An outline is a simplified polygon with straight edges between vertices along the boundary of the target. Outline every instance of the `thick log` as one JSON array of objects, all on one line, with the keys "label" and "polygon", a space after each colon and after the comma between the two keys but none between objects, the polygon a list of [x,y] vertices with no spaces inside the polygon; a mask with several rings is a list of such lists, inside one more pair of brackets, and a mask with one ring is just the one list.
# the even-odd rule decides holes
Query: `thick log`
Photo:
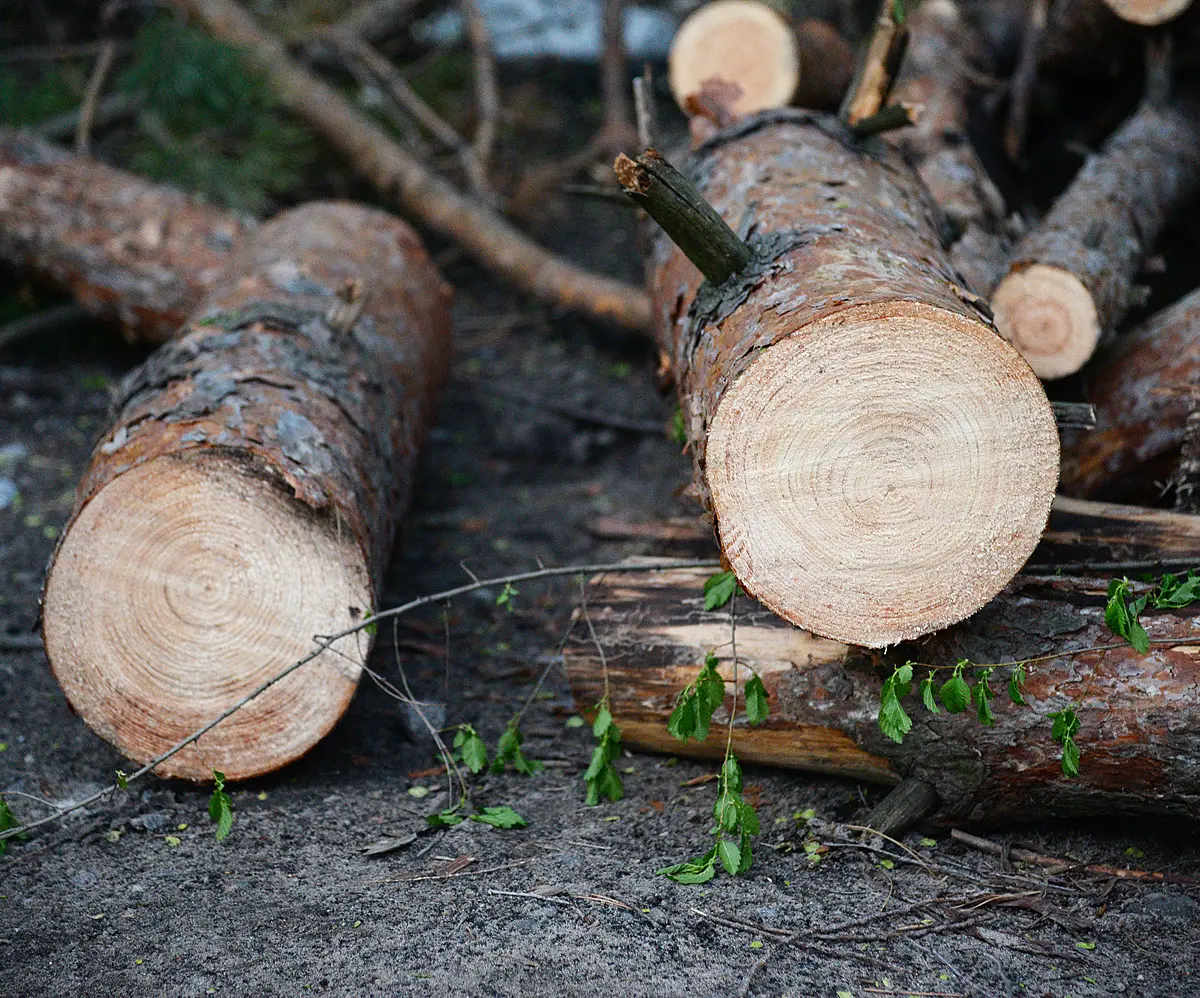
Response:
[{"label": "thick log", "polygon": [[1146,500],[1160,492],[1161,484],[1170,480],[1175,470],[1189,414],[1189,396],[1200,375],[1200,289],[1151,317],[1136,330],[1123,336],[1112,351],[1103,355],[1087,375],[1087,394],[1097,409],[1097,430],[1064,438],[1061,489],[1071,495]]},{"label": "thick log", "polygon": [[[176,743],[312,648],[313,635],[339,631],[370,613],[398,517],[408,501],[418,448],[429,425],[450,358],[448,290],[410,228],[383,212],[346,203],[311,203],[269,221],[238,249],[185,329],[122,382],[113,424],[100,443],[79,488],[77,502],[50,567],[43,601],[43,630],[50,665],[72,704],[92,729],[141,763]],[[214,768],[237,780],[273,770],[301,755],[334,726],[354,692],[370,639],[361,635],[342,640],[157,769],[160,774],[203,781]]]},{"label": "thick log", "polygon": [[992,300],[998,330],[1018,347],[1040,377],[1052,379],[1078,372],[1105,338],[1112,335],[1130,307],[1136,276],[1164,226],[1200,189],[1200,116],[1192,107],[1143,105],[1106,143],[1101,153],[1091,157],[1040,225],[1023,239],[1013,254],[1009,272],[998,286]]},{"label": "thick log", "polygon": [[[941,801],[934,823],[987,825],[1091,814],[1147,814],[1200,819],[1200,672],[1196,609],[1144,613],[1143,620],[1154,645],[1146,656],[1112,637],[1103,623],[1104,580],[1021,576],[974,618],[922,641],[881,654],[812,636],[744,599],[736,600],[736,645],[739,665],[757,671],[767,688],[770,714],[763,726],[750,728],[739,710],[733,729],[733,751],[748,761],[895,785],[908,776],[932,785]],[[703,572],[678,571],[647,578],[597,578],[591,584],[587,609],[607,661],[609,703],[627,746],[704,758],[721,758],[732,694],[715,715],[707,741],[679,743],[665,725],[677,695],[710,652],[717,655],[723,677],[733,679],[729,610],[703,611]],[[1010,704],[1003,691],[1004,670],[993,676],[995,725],[984,728],[970,710],[962,714],[929,713],[914,693],[903,702],[914,723],[901,745],[885,737],[876,725],[882,684],[895,666],[910,660],[945,667],[964,657],[983,665],[1072,652],[1076,654],[1030,664],[1024,694],[1029,706]],[[567,670],[576,700],[585,709],[598,702],[605,688],[601,661],[591,641],[579,639],[567,646]],[[1072,704],[1079,717],[1080,776],[1064,778],[1048,715]]]},{"label": "thick log", "polygon": [[118,322],[128,338],[160,343],[170,338],[204,297],[235,246],[248,229],[248,222],[162,185],[155,184],[87,158],[72,155],[29,134],[0,129],[0,262],[69,295],[99,319]]},{"label": "thick log", "polygon": [[1192,0],[1104,0],[1105,4],[1123,20],[1139,25],[1150,26],[1160,25],[1179,16],[1191,5]]},{"label": "thick log", "polygon": [[933,205],[901,155],[878,140],[859,141],[833,118],[782,109],[743,120],[699,148],[687,170],[727,223],[748,235],[754,258],[747,268],[719,286],[701,285],[699,271],[663,236],[653,246],[648,272],[660,348],[675,378],[694,461],[696,489],[715,518],[725,556],[746,588],[782,616],[818,633],[865,645],[885,645],[943,627],[976,611],[1009,581],[1033,549],[1046,521],[1057,475],[1058,443],[1052,411],[1033,373],[973,306],[974,296],[959,286],[939,241]]}]

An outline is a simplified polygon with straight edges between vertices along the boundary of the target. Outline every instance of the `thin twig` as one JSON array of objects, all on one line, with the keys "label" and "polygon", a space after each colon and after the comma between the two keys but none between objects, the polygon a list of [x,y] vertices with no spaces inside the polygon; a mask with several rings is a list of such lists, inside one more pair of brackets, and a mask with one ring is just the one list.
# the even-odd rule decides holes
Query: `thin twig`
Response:
[{"label": "thin twig", "polygon": [[472,146],[475,157],[483,170],[487,169],[496,139],[500,107],[495,60],[490,31],[476,0],[459,0],[459,6],[465,21],[466,31],[473,55],[475,82],[475,94],[478,120]]},{"label": "thin twig", "polygon": [[[578,565],[559,568],[549,568],[480,580],[437,593],[416,598],[396,607],[381,611],[333,634],[316,637],[311,651],[252,690],[212,720],[146,763],[125,779],[125,786],[134,783],[193,743],[285,678],[315,659],[337,642],[385,620],[401,616],[430,603],[441,602],[485,588],[579,574],[628,573],[653,573],[688,568],[709,568],[719,566],[719,562],[711,560],[681,560],[649,564],[611,563]],[[115,783],[42,819],[0,832],[0,841],[7,839],[60,819],[66,815],[96,802],[122,788]]]},{"label": "thin twig", "polygon": [[862,120],[873,117],[883,110],[901,65],[907,44],[907,29],[898,0],[882,0],[871,37],[862,55],[854,78],[845,96],[838,114],[842,121],[853,128]]},{"label": "thin twig", "polygon": [[0,350],[21,340],[52,332],[70,325],[90,320],[91,316],[85,309],[75,303],[63,303],[12,321],[0,327]]},{"label": "thin twig", "polygon": [[[60,61],[99,55],[107,45],[114,44],[109,39],[82,43],[29,46],[11,49],[5,52],[0,52],[0,63],[51,61]],[[124,54],[131,50],[131,44],[121,43],[116,46],[116,54]]]},{"label": "thin twig", "polygon": [[637,132],[639,145],[643,148],[652,148],[655,144],[656,129],[652,79],[650,67],[646,66],[642,75],[633,80],[633,90]]},{"label": "thin twig", "polygon": [[80,155],[88,156],[90,149],[90,136],[98,103],[115,56],[116,48],[115,42],[108,40],[103,45],[88,83],[80,110],[80,116],[75,135],[75,151]]},{"label": "thin twig", "polygon": [[625,0],[603,0],[602,31],[602,47],[600,63],[600,88],[604,109],[604,118],[601,132],[611,152],[622,151],[634,134],[630,104],[628,76],[626,66],[623,21]]}]

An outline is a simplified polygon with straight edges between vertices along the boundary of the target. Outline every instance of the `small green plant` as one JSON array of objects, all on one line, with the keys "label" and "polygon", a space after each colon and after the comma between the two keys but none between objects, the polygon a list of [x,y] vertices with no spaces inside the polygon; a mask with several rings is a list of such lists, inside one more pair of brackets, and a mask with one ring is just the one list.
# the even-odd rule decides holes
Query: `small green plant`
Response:
[{"label": "small green plant", "polygon": [[597,741],[587,770],[584,775],[587,790],[586,803],[590,806],[598,805],[602,796],[612,802],[620,801],[624,795],[623,782],[614,764],[621,754],[621,736],[619,727],[615,724],[606,697],[597,707],[595,720],[592,727],[593,735]]},{"label": "small green plant", "polygon": [[1050,715],[1053,725],[1051,738],[1060,745],[1062,750],[1061,763],[1063,773],[1069,777],[1078,776],[1080,753],[1073,736],[1078,732],[1080,725],[1074,709],[1068,707]]},{"label": "small green plant", "polygon": [[696,678],[677,697],[675,707],[668,720],[668,732],[680,741],[686,742],[689,738],[703,742],[708,736],[712,715],[725,701],[725,682],[717,670],[718,658],[710,652]]},{"label": "small green plant", "polygon": [[520,773],[531,776],[544,768],[540,762],[527,759],[522,752],[523,735],[520,730],[518,718],[513,718],[500,737],[491,767],[493,773],[503,773],[508,766]]},{"label": "small green plant", "polygon": [[510,613],[514,610],[512,599],[515,595],[519,594],[519,590],[515,587],[510,582],[506,582],[501,592],[496,598],[496,606],[505,606]]},{"label": "small green plant", "polygon": [[460,812],[465,802],[465,798],[453,807],[445,809],[437,814],[427,816],[426,821],[429,827],[436,829],[453,827],[468,819],[500,829],[508,829],[526,827],[528,823],[525,818],[508,805],[480,808],[477,812],[464,817]]},{"label": "small green plant", "polygon": [[674,412],[671,419],[668,430],[668,439],[682,448],[687,445],[688,440],[684,418],[681,408],[677,407]]},{"label": "small green plant", "polygon": [[1105,622],[1113,634],[1126,640],[1141,654],[1149,652],[1150,640],[1139,619],[1146,606],[1156,609],[1173,609],[1186,608],[1200,599],[1200,575],[1190,572],[1183,577],[1165,573],[1153,589],[1139,597],[1133,598],[1130,589],[1131,584],[1128,578],[1114,579],[1109,583],[1105,613]]},{"label": "small green plant", "polygon": [[477,775],[483,772],[487,767],[488,761],[486,744],[470,724],[460,724],[457,729],[453,742],[453,748],[458,761],[462,763],[470,772]]},{"label": "small green plant", "polygon": [[209,801],[208,810],[210,817],[216,824],[215,837],[217,841],[224,840],[230,833],[233,823],[232,801],[230,796],[225,790],[226,779],[224,773],[213,769],[214,788]]},{"label": "small green plant", "polygon": [[[7,802],[4,797],[0,796],[0,833],[15,828],[20,827],[20,823],[12,813]],[[3,856],[7,851],[9,843],[9,839],[0,839],[0,856]],[[26,837],[22,834],[21,838]]]}]

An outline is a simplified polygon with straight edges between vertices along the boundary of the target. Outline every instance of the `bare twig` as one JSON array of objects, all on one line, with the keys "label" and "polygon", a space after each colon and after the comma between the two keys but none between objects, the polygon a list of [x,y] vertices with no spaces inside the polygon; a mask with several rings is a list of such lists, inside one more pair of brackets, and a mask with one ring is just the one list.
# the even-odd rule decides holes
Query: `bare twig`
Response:
[{"label": "bare twig", "polygon": [[459,0],[459,6],[465,22],[466,31],[473,55],[475,82],[475,94],[478,119],[472,145],[475,157],[483,170],[487,169],[495,143],[500,112],[500,103],[495,59],[490,31],[476,0]]},{"label": "bare twig", "polygon": [[353,36],[368,42],[377,42],[398,31],[409,22],[423,0],[371,0],[360,4],[335,25],[333,30],[340,35]]},{"label": "bare twig", "polygon": [[634,79],[633,87],[637,132],[639,147],[648,148],[655,146],[655,112],[651,71],[648,65],[642,75]]},{"label": "bare twig", "polygon": [[863,120],[873,117],[883,110],[902,62],[907,43],[908,34],[903,15],[896,0],[883,0],[872,33],[839,111],[839,116],[847,125],[854,126]]},{"label": "bare twig", "polygon": [[604,107],[604,119],[601,133],[608,145],[607,152],[622,151],[633,138],[634,130],[630,105],[623,30],[624,0],[603,0],[602,47],[600,65],[600,89]]},{"label": "bare twig", "polygon": [[90,314],[82,307],[72,303],[66,303],[48,308],[28,316],[14,320],[0,327],[0,349],[25,339],[44,334],[78,323],[91,320]]},{"label": "bare twig", "polygon": [[174,0],[175,5],[201,19],[218,38],[236,45],[265,72],[281,102],[335,146],[381,195],[436,232],[457,242],[484,264],[540,300],[634,329],[647,330],[651,327],[650,300],[644,291],[619,281],[586,271],[540,247],[503,218],[457,190],[400,147],[381,128],[347,102],[345,98],[290,57],[279,40],[263,30],[235,0]]},{"label": "bare twig", "polygon": [[75,151],[81,155],[88,155],[90,148],[90,136],[98,103],[115,56],[116,46],[113,41],[109,40],[103,44],[88,83],[80,110],[80,115],[75,134]]},{"label": "bare twig", "polygon": [[[480,589],[578,574],[625,573],[653,573],[683,568],[706,568],[719,566],[719,562],[712,560],[682,560],[648,564],[609,563],[550,568],[480,580],[437,593],[416,598],[396,607],[381,611],[333,634],[314,637],[314,648],[307,654],[259,685],[212,720],[145,764],[125,779],[125,787],[149,774],[158,766],[189,746],[285,678],[315,659],[342,639],[377,625],[379,621],[398,617],[431,603],[442,602]],[[66,815],[97,802],[123,788],[113,784],[75,803],[39,820],[0,832],[0,842],[60,819]]]},{"label": "bare twig", "polygon": [[[100,55],[106,46],[113,44],[109,39],[91,42],[29,46],[11,49],[0,53],[0,63],[59,61]],[[116,45],[115,55],[123,55],[130,51],[131,46],[125,42]]]},{"label": "bare twig", "polygon": [[[134,96],[123,93],[112,93],[99,100],[92,113],[92,131],[115,123],[132,118],[139,112],[140,101]],[[31,129],[39,135],[53,141],[61,141],[69,139],[76,134],[81,121],[83,108],[81,106],[45,120]]]}]

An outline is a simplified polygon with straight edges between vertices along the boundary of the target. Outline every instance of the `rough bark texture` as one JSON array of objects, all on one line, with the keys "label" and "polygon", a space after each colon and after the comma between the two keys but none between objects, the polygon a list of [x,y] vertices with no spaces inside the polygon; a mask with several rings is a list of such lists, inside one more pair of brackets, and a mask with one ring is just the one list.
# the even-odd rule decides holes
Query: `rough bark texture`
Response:
[{"label": "rough bark texture", "polygon": [[895,100],[924,106],[916,126],[891,133],[888,138],[908,154],[931,193],[954,227],[956,238],[950,250],[950,260],[972,290],[987,297],[1001,276],[1009,249],[1004,201],[971,144],[968,132],[968,100],[980,75],[989,67],[982,43],[952,0],[927,0],[909,17],[909,44],[893,96]]},{"label": "rough bark texture", "polygon": [[1145,499],[1158,493],[1157,483],[1168,481],[1174,472],[1188,417],[1190,391],[1200,373],[1200,291],[1195,291],[1148,319],[1142,326],[1127,335],[1087,373],[1087,393],[1097,412],[1097,430],[1064,436],[1061,489],[1069,495]]},{"label": "rough bark texture", "polygon": [[316,131],[325,136],[383,197],[430,229],[459,243],[483,264],[540,300],[634,329],[645,329],[649,324],[648,304],[642,292],[617,280],[587,272],[540,247],[501,216],[465,196],[410,155],[331,86],[325,84],[291,58],[280,41],[266,33],[235,0],[174,0],[174,6],[201,19],[217,38],[239,46],[267,74],[281,102]]},{"label": "rough bark texture", "polygon": [[[1200,190],[1200,117],[1191,106],[1155,107],[1144,105],[1106,143],[1102,152],[1089,160],[1040,225],[1028,234],[1014,251],[1009,275],[998,287],[993,303],[1001,333],[1014,341],[1042,376],[1061,376],[1079,369],[1099,340],[1112,334],[1128,310],[1139,269],[1169,219]],[[1079,352],[1080,359],[1062,369],[1039,368],[1039,362],[1051,364],[1061,341],[1064,353],[1085,320],[1079,316],[1062,316],[1063,301],[1022,299],[1016,289],[1025,280],[1023,272],[1035,265],[1060,271],[1077,279],[1089,297],[1094,316],[1087,318],[1091,348]],[[1011,305],[1005,302],[1010,292],[1014,297]]]},{"label": "rough bark texture", "polygon": [[[411,229],[383,212],[345,203],[311,203],[267,222],[231,259],[189,325],[123,381],[111,425],[79,486],[77,502],[47,577],[43,629],[52,666],[73,704],[93,728],[140,762],[155,756],[309,649],[313,633],[330,633],[370,612],[398,519],[407,504],[419,447],[431,421],[449,363],[449,292]],[[307,750],[332,726],[349,700],[358,677],[358,658],[327,652],[287,689],[281,684],[160,768],[160,773],[202,780],[216,767],[236,779],[274,769]],[[237,534],[250,511],[266,520],[279,519],[299,550],[327,551],[334,564],[316,564],[309,578],[297,564],[277,564],[272,535]],[[147,541],[103,500],[131,491],[157,512]],[[288,607],[303,600],[321,606],[321,618],[287,621]],[[223,490],[230,499],[191,510],[188,496]],[[229,665],[226,643],[248,626],[252,632]],[[344,591],[363,595],[356,605],[327,606]],[[142,513],[137,501],[127,511],[131,520]],[[339,580],[325,595],[322,579]],[[330,702],[304,702],[301,692]]]},{"label": "rough bark texture", "polygon": [[[1054,484],[1057,438],[1049,406],[1027,367],[997,338],[946,259],[928,194],[897,153],[880,140],[855,141],[834,119],[783,109],[741,121],[698,149],[688,169],[700,190],[734,229],[746,236],[756,256],[747,269],[716,288],[701,285],[700,274],[674,246],[660,236],[653,247],[648,270],[659,344],[677,385],[696,470],[695,482],[702,501],[715,515],[725,553],[744,584],[785,617],[818,630],[825,626],[781,602],[754,571],[769,560],[713,496],[712,476],[730,468],[723,456],[710,465],[708,444],[728,393],[762,384],[763,363],[815,348],[816,339],[846,327],[876,329],[879,369],[906,362],[888,354],[922,339],[912,328],[928,331],[930,351],[945,357],[926,359],[928,379],[945,378],[952,354],[969,343],[981,352],[970,379],[986,368],[990,384],[1005,384],[1004,396],[982,421],[1015,419],[1022,428],[1005,444],[982,429],[979,449],[1017,444],[1009,464],[1026,483],[1020,487],[1022,509],[974,564],[988,561],[1004,542],[1021,550],[981,588],[967,597],[982,577],[933,598],[927,630],[961,619],[987,601],[1008,581],[1034,546],[1048,512]],[[842,414],[830,458],[843,443],[854,448],[874,432],[866,426],[856,439],[856,414]],[[864,618],[864,629],[850,639],[862,643],[894,641],[903,636],[890,626],[874,631]],[[876,357],[875,348],[846,340],[844,362],[857,355]],[[811,580],[800,567],[787,585],[799,600]],[[890,483],[862,483],[868,504],[893,489]],[[903,612],[881,592],[874,609],[884,617]],[[870,403],[877,413],[890,408],[894,389],[881,385],[882,396]],[[958,485],[973,489],[975,469],[964,469]],[[799,398],[785,419],[805,420]],[[774,433],[780,424],[762,416],[762,431]],[[837,570],[852,577],[857,567],[846,562]],[[729,424],[742,418],[741,410],[730,407]],[[914,554],[900,542],[900,560]],[[831,495],[829,513],[843,498]],[[797,359],[797,376],[809,361]]]},{"label": "rough bark texture", "polygon": [[[739,710],[732,743],[738,758],[888,784],[916,776],[935,788],[942,804],[931,820],[938,823],[990,825],[1074,815],[1150,814],[1200,819],[1200,657],[1195,644],[1157,644],[1144,656],[1111,635],[1103,623],[1105,581],[1021,576],[974,618],[920,642],[878,654],[813,637],[742,598],[737,607],[736,640],[739,662],[759,672],[769,693],[770,715],[761,727],[749,728]],[[678,743],[665,729],[676,695],[692,679],[708,651],[718,655],[723,676],[732,678],[729,613],[703,611],[702,572],[679,571],[650,578],[594,579],[588,609],[607,660],[611,707],[626,745],[716,759],[723,753],[729,696],[704,743]],[[907,660],[945,666],[965,657],[976,663],[1000,663],[1059,652],[1077,652],[1074,656],[1029,665],[1024,708],[1007,702],[1003,689],[1007,670],[996,672],[995,726],[983,727],[971,711],[956,715],[927,712],[915,692],[903,702],[914,723],[901,745],[883,736],[876,723],[883,680]],[[595,648],[582,638],[567,647],[567,668],[577,702],[586,708],[598,702],[603,690],[602,669]],[[1080,775],[1064,779],[1048,714],[1073,704],[1079,718]],[[1197,610],[1146,613],[1143,619],[1152,641],[1196,641]]]},{"label": "rough bark texture", "polygon": [[25,275],[70,293],[80,305],[101,319],[119,322],[128,337],[158,343],[172,337],[207,292],[249,223],[213,206],[199,203],[183,194],[89,159],[71,155],[29,134],[0,129],[0,261]]}]

